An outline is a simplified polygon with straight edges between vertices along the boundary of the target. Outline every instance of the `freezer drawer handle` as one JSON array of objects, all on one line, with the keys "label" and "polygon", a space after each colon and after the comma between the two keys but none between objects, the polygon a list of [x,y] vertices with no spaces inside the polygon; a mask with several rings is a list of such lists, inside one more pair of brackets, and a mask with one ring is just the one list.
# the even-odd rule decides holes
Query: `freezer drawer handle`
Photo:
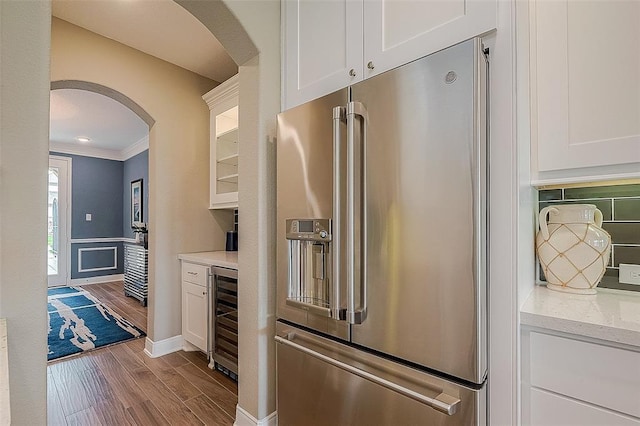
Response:
[{"label": "freezer drawer handle", "polygon": [[457,411],[461,402],[458,398],[448,395],[443,392],[434,398],[427,397],[416,392],[385,379],[374,375],[366,371],[359,369],[293,342],[287,338],[289,334],[284,337],[275,335],[275,341],[305,353],[327,363],[351,373],[417,401],[433,408],[438,411],[448,415],[454,415]]}]

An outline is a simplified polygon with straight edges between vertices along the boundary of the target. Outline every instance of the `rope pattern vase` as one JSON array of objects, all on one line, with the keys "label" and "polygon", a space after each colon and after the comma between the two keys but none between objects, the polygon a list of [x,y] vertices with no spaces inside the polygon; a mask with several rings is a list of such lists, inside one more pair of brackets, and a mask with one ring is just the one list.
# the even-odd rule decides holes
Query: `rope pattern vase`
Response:
[{"label": "rope pattern vase", "polygon": [[611,248],[611,236],[601,227],[603,218],[601,212],[594,205],[584,204],[567,204],[546,207],[541,210],[539,216],[539,230],[536,237],[536,246],[538,257],[547,280],[547,287],[554,290],[582,294],[596,294],[596,287],[604,275],[609,259]]}]

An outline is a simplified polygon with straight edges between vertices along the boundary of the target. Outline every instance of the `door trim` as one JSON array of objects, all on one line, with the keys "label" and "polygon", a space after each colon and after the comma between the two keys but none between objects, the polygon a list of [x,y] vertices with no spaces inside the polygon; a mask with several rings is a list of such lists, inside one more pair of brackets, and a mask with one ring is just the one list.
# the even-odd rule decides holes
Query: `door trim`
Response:
[{"label": "door trim", "polygon": [[[53,285],[67,285],[70,283],[71,263],[71,222],[72,196],[72,158],[68,157],[53,155],[49,155],[49,165],[51,160],[60,161],[66,163],[67,181],[65,186],[66,192],[66,214],[64,218],[60,218],[64,221],[66,229],[64,241],[60,241],[61,247],[63,244],[66,251],[65,268],[65,276],[59,280],[62,282]],[[48,288],[52,286],[48,278],[47,283]]]}]

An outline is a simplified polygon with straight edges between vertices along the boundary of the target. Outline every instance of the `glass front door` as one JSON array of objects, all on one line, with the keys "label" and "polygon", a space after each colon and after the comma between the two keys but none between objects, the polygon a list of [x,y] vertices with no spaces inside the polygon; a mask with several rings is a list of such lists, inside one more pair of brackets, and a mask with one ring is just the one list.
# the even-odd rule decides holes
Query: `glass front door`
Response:
[{"label": "glass front door", "polygon": [[68,172],[70,159],[50,157],[48,175],[48,204],[47,208],[48,214],[47,255],[48,279],[48,285],[52,286],[68,284],[68,262],[67,258],[68,252],[67,220]]}]

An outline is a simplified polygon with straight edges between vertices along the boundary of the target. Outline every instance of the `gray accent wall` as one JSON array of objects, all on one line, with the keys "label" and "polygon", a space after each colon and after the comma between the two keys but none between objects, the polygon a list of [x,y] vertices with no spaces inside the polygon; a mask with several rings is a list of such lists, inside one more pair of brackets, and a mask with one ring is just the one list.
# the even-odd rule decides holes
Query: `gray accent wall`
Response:
[{"label": "gray accent wall", "polygon": [[[149,192],[148,163],[148,150],[125,161],[110,160],[70,154],[51,152],[52,155],[72,158],[71,176],[72,182],[71,207],[71,239],[120,238],[134,238],[130,225],[130,184],[132,180],[143,179],[143,221],[148,222],[148,196]],[[123,273],[124,254],[122,241],[115,242],[71,243],[71,279],[82,279]],[[91,222],[86,220],[86,213],[92,214]],[[115,247],[116,262],[114,264],[114,250],[107,247]],[[79,265],[80,256],[83,264]]]},{"label": "gray accent wall", "polygon": [[[123,206],[123,162],[69,154],[51,153],[55,155],[72,158],[72,162],[71,227],[71,239],[90,238],[105,238],[122,237]],[[87,212],[92,215],[92,221],[86,221]]]},{"label": "gray accent wall", "polygon": [[149,189],[149,160],[148,149],[125,161],[123,165],[123,210],[122,235],[126,238],[134,238],[134,233],[131,228],[131,223],[130,219],[131,211],[131,182],[141,178],[143,179],[143,222],[148,223]]}]

